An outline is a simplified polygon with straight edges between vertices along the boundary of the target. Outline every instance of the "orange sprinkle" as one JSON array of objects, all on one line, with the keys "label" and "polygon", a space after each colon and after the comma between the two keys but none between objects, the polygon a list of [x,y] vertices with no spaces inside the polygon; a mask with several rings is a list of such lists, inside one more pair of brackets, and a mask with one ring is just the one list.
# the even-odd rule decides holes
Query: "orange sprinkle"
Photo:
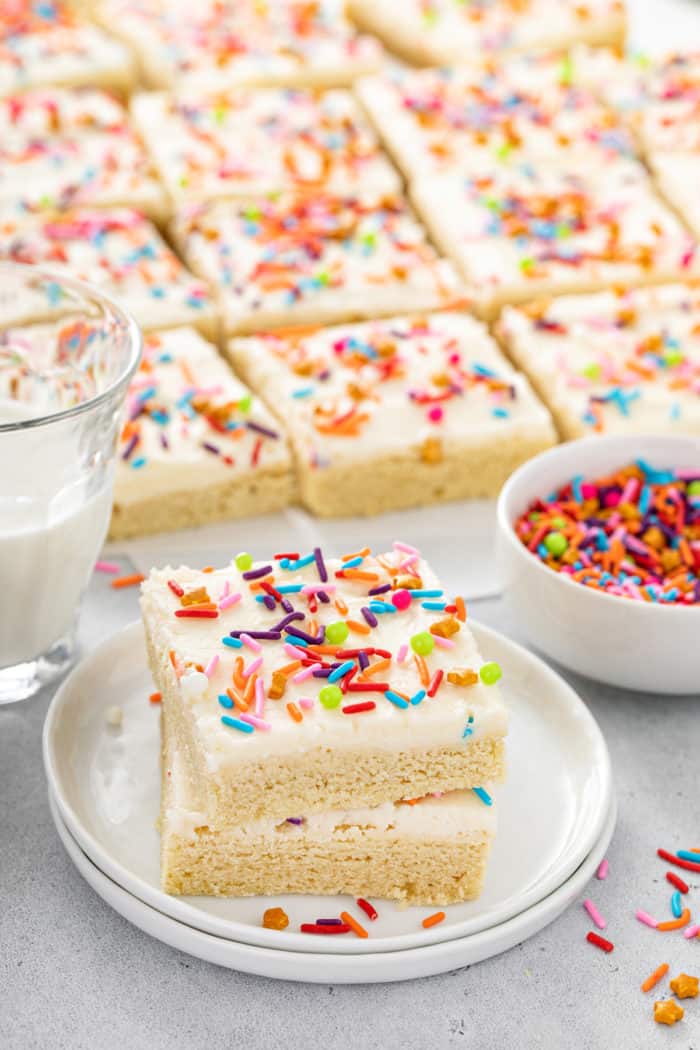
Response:
[{"label": "orange sprinkle", "polygon": [[346,604],[341,597],[336,598],[334,603],[337,610],[340,614],[344,616],[348,613],[348,608]]},{"label": "orange sprinkle", "polygon": [[255,687],[258,676],[257,673],[253,673],[247,678],[243,695],[246,703],[250,704],[253,700],[255,692]]},{"label": "orange sprinkle", "polygon": [[362,557],[363,558],[367,556],[371,553],[371,549],[369,547],[365,547],[360,551],[348,554],[342,555],[342,561],[345,562],[352,560],[358,557]]},{"label": "orange sprinkle", "polygon": [[367,667],[358,677],[359,681],[369,678],[376,674],[389,668],[391,664],[391,660],[387,658],[384,658]]},{"label": "orange sprinkle", "polygon": [[414,654],[414,659],[419,675],[422,686],[428,686],[430,683],[430,674],[426,663],[423,657],[419,654]]},{"label": "orange sprinkle", "polygon": [[155,704],[160,703],[162,699],[162,694],[157,691],[149,694],[149,699],[150,703]]},{"label": "orange sprinkle", "polygon": [[234,667],[232,677],[235,686],[240,690],[244,690],[246,685],[246,680],[243,676],[242,672],[244,667],[244,661],[242,657],[238,656],[234,662]]},{"label": "orange sprinkle", "polygon": [[340,570],[345,578],[366,581],[375,581],[379,580],[379,574],[357,569],[346,569],[344,570]]},{"label": "orange sprinkle", "polygon": [[296,704],[291,702],[286,705],[287,711],[291,717],[295,722],[300,723],[303,719],[302,713]]},{"label": "orange sprinkle", "polygon": [[287,664],[273,672],[287,676],[299,669],[302,665],[300,660],[297,660]]},{"label": "orange sprinkle", "polygon": [[669,965],[665,963],[659,966],[641,985],[641,989],[644,993],[650,991],[665,975],[669,969]]},{"label": "orange sprinkle", "polygon": [[249,705],[237,692],[230,688],[226,688],[226,693],[233,702],[236,708],[242,712],[247,712],[249,709]]},{"label": "orange sprinkle", "polygon": [[686,925],[690,921],[691,915],[689,909],[685,908],[679,918],[658,924],[656,928],[661,932],[679,929]]},{"label": "orange sprinkle", "polygon": [[336,645],[316,644],[311,644],[306,647],[306,651],[310,651],[315,654],[322,654],[335,655],[340,647]]},{"label": "orange sprinkle", "polygon": [[178,661],[175,652],[171,649],[169,652],[169,659],[171,664],[174,669],[177,669]]},{"label": "orange sprinkle", "polygon": [[363,938],[368,938],[368,932],[350,913],[343,911],[340,915],[342,922],[349,926],[358,937]]},{"label": "orange sprinkle", "polygon": [[429,928],[442,922],[446,916],[444,911],[439,911],[421,921],[424,928]]},{"label": "orange sprinkle", "polygon": [[134,574],[118,577],[112,580],[110,586],[115,589],[120,589],[140,584],[145,579],[144,575],[135,572]]},{"label": "orange sprinkle", "polygon": [[347,627],[353,632],[364,635],[368,635],[371,629],[368,625],[354,620],[345,620]]},{"label": "orange sprinkle", "polygon": [[464,600],[461,596],[457,596],[454,600],[454,603],[456,607],[456,613],[457,619],[462,622],[466,622],[466,609]]},{"label": "orange sprinkle", "polygon": [[201,569],[202,574],[203,573],[211,573],[215,570],[213,566],[206,566]]}]

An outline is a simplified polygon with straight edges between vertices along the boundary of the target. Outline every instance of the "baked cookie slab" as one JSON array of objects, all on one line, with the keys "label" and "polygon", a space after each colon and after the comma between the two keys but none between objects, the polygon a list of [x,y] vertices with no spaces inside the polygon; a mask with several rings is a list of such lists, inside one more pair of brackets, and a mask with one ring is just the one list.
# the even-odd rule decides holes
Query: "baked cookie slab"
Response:
[{"label": "baked cookie slab", "polygon": [[132,115],[150,150],[163,183],[174,201],[201,200],[269,193],[287,188],[317,191],[322,185],[327,192],[343,194],[372,190],[381,193],[395,193],[401,189],[401,180],[380,148],[375,135],[350,92],[341,89],[324,92],[290,89],[239,90],[224,92],[168,94],[155,92],[139,94],[132,99]]},{"label": "baked cookie slab", "polygon": [[145,335],[142,362],[132,382],[127,399],[127,416],[119,441],[110,537],[117,539],[199,525],[212,521],[261,514],[281,509],[291,501],[294,487],[289,452],[284,434],[264,405],[234,376],[214,348],[190,327]]},{"label": "baked cookie slab", "polygon": [[181,209],[172,224],[172,234],[190,268],[216,288],[225,331],[234,334],[296,324],[320,324],[392,314],[409,309],[431,310],[458,298],[461,285],[451,264],[438,256],[402,197],[369,193],[350,197],[336,197],[322,191],[312,194],[286,192],[276,196],[224,201]]},{"label": "baked cookie slab", "polygon": [[694,242],[674,213],[657,198],[649,181],[635,174],[632,179],[597,179],[558,172],[544,167],[537,171],[529,169],[463,179],[422,180],[412,186],[412,199],[441,250],[458,264],[479,313],[492,319],[503,305],[545,296],[601,290],[617,283],[650,284],[682,280],[700,272],[700,263]]},{"label": "baked cookie slab", "polygon": [[[162,239],[153,223],[136,211],[129,209],[85,209],[30,219],[15,217],[0,222],[0,259],[43,265],[47,269],[88,281],[113,298],[145,329],[174,327],[192,323],[206,334],[216,331],[216,313],[205,284],[190,273]],[[46,294],[20,299],[15,297],[2,301],[2,320],[6,323],[43,320],[62,310],[62,305],[48,287]]]},{"label": "baked cookie slab", "polygon": [[297,467],[302,502],[318,516],[371,515],[398,508],[455,499],[495,497],[507,476],[522,462],[557,440],[547,412],[532,393],[525,378],[511,368],[482,324],[463,314],[451,312],[389,319],[278,336],[273,333],[232,341],[228,351],[238,371],[288,427]]},{"label": "baked cookie slab", "polygon": [[197,0],[102,0],[97,10],[102,23],[128,43],[138,57],[142,76],[149,87],[167,89],[186,84],[186,90],[231,88],[240,85],[283,86],[348,86],[357,76],[377,71],[384,55],[378,40],[358,34],[332,1],[316,0],[311,3],[294,0]]},{"label": "baked cookie slab", "polygon": [[35,0],[14,0],[9,4],[4,4],[0,21],[0,97],[35,87],[50,85],[74,86],[93,85],[128,93],[135,77],[135,70],[131,54],[124,45],[96,26],[90,24],[62,0],[40,3]]},{"label": "baked cookie slab", "polygon": [[147,153],[131,127],[125,110],[111,94],[95,89],[41,88],[0,100],[0,217],[10,214],[21,215],[80,206],[133,206],[158,221],[167,215],[167,204],[162,189],[153,176]]},{"label": "baked cookie slab", "polygon": [[496,804],[486,805],[471,791],[452,792],[440,797],[429,796],[406,803],[387,803],[373,808],[338,810],[283,819],[261,819],[242,826],[212,829],[188,773],[184,757],[164,734],[161,816],[160,821],[162,886],[167,893],[227,896],[273,895],[285,893],[324,894],[345,893],[400,900],[413,905],[443,905],[479,897],[497,821]]},{"label": "baked cookie slab", "polygon": [[526,373],[549,406],[564,438],[573,439],[592,433],[700,433],[700,289],[695,285],[666,285],[652,288],[622,290],[586,296],[565,297],[503,310],[498,331],[511,357]]},{"label": "baked cookie slab", "polygon": [[484,664],[467,624],[462,600],[450,597],[414,548],[398,543],[390,553],[374,557],[366,548],[342,559],[325,557],[320,549],[256,563],[244,555],[225,568],[207,572],[186,568],[153,570],[142,588],[142,608],[151,668],[176,745],[185,754],[203,794],[210,827],[224,827],[338,809],[361,808],[425,794],[480,786],[503,779],[507,714],[497,685],[498,667]]},{"label": "baked cookie slab", "polygon": [[482,0],[466,3],[460,0],[350,0],[349,8],[351,15],[361,28],[380,37],[388,47],[415,65],[456,65],[490,52],[534,50],[540,48],[563,48],[577,42],[595,45],[620,45],[624,40],[626,24],[624,3],[620,0]]}]

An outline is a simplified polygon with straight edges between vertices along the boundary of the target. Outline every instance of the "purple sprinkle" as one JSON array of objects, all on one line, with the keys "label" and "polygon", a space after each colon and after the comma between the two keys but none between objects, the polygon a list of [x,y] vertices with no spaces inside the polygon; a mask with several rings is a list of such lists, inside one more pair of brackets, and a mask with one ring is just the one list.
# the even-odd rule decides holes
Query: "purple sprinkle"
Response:
[{"label": "purple sprinkle", "polygon": [[313,636],[291,624],[285,628],[288,634],[302,639],[310,644],[322,644],[325,636],[325,630],[322,626],[319,633],[317,636]]},{"label": "purple sprinkle", "polygon": [[122,452],[122,457],[124,460],[128,460],[135,447],[139,441],[139,435],[135,434],[131,438],[128,443],[123,453]]},{"label": "purple sprinkle", "polygon": [[294,611],[292,608],[292,611],[276,625],[274,629],[281,632],[286,628],[288,624],[294,621],[301,620],[303,621],[305,618],[304,614],[299,611]]},{"label": "purple sprinkle", "polygon": [[164,449],[169,450],[169,443],[165,434],[162,430],[159,435],[161,444]]},{"label": "purple sprinkle", "polygon": [[358,655],[358,661],[361,669],[364,670],[369,666],[369,658],[365,651],[361,650]]},{"label": "purple sprinkle", "polygon": [[328,575],[320,547],[315,547],[313,552],[320,580],[324,583],[328,581]]},{"label": "purple sprinkle", "polygon": [[278,439],[279,435],[278,433],[257,423],[250,421],[246,423],[246,427],[250,430],[254,431],[272,439]]},{"label": "purple sprinkle", "polygon": [[371,589],[368,591],[368,595],[371,596],[379,595],[385,593],[391,589],[391,585],[387,583],[388,584],[381,585]]},{"label": "purple sprinkle", "polygon": [[267,565],[256,569],[251,569],[242,573],[242,578],[246,580],[254,580],[265,576],[273,571],[271,565]]},{"label": "purple sprinkle", "polygon": [[244,629],[237,629],[229,632],[230,636],[235,638],[240,637],[243,633],[247,634],[252,638],[262,640],[277,640],[281,639],[281,631],[277,630],[260,631],[258,630],[248,630]]},{"label": "purple sprinkle", "polygon": [[312,672],[313,676],[317,678],[327,678],[332,672],[333,668],[329,667],[327,668],[321,668],[317,669]]},{"label": "purple sprinkle", "polygon": [[317,591],[317,597],[322,603],[327,604],[331,601],[328,595],[325,591]]},{"label": "purple sprinkle", "polygon": [[375,615],[371,611],[368,607],[362,607],[361,612],[366,622],[372,627],[377,627],[378,621]]},{"label": "purple sprinkle", "polygon": [[298,818],[286,818],[286,822],[290,823],[294,825],[300,825],[304,823],[304,818]]},{"label": "purple sprinkle", "polygon": [[316,925],[327,926],[334,926],[343,924],[341,919],[337,918],[320,918],[316,920]]},{"label": "purple sprinkle", "polygon": [[263,603],[268,610],[274,611],[276,606],[276,602],[274,598],[270,595],[266,594],[263,598]]},{"label": "purple sprinkle", "polygon": [[291,602],[288,598],[283,598],[280,603],[285,612],[289,613],[293,613],[294,608]]},{"label": "purple sprinkle", "polygon": [[203,442],[202,447],[209,452],[213,454],[220,455],[220,449],[216,446],[207,442]]}]

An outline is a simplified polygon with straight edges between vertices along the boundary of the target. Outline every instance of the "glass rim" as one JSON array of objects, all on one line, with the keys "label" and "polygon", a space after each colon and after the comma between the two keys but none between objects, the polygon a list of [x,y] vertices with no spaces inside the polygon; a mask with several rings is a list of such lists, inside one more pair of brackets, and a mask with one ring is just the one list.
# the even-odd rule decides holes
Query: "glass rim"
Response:
[{"label": "glass rim", "polygon": [[[64,275],[43,267],[3,260],[0,264],[0,279],[7,270],[20,275],[25,273],[49,280],[65,287],[78,296],[103,308],[114,316],[124,325],[125,333],[129,346],[128,361],[118,376],[103,390],[94,396],[71,407],[50,414],[7,423],[0,423],[0,434],[43,426],[79,415],[105,402],[125,383],[130,381],[140,362],[143,346],[143,333],[131,314],[125,310],[109,295],[105,294],[88,282]],[[50,323],[50,318],[38,323]]]}]

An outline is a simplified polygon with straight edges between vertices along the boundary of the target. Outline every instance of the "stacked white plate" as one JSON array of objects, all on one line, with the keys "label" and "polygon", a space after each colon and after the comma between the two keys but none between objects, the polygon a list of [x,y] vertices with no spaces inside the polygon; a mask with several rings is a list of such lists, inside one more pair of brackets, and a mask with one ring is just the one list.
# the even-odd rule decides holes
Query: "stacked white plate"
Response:
[{"label": "stacked white plate", "polygon": [[[44,755],[53,817],[68,854],[90,885],[115,909],[147,933],[190,954],[238,970],[266,976],[323,983],[357,983],[391,981],[431,975],[473,963],[506,950],[549,924],[581,893],[605,853],[614,829],[616,813],[607,748],[596,722],[575,692],[538,658],[493,631],[470,622],[485,659],[498,661],[504,669],[503,690],[511,710],[507,784],[498,789],[499,829],[480,900],[447,907],[445,921],[427,930],[420,923],[434,908],[403,908],[385,901],[375,901],[380,918],[369,923],[350,897],[287,896],[232,899],[171,897],[159,886],[159,709],[147,699],[153,688],[147,665],[141,624],[135,622],[93,651],[64,683],[51,704],[44,729]],[[342,909],[352,911],[369,930],[370,936],[315,937],[298,932],[300,923],[338,915]],[[262,929],[263,911],[280,905],[291,918],[286,931]],[[121,727],[108,725],[106,711],[116,705],[124,714]]]}]

